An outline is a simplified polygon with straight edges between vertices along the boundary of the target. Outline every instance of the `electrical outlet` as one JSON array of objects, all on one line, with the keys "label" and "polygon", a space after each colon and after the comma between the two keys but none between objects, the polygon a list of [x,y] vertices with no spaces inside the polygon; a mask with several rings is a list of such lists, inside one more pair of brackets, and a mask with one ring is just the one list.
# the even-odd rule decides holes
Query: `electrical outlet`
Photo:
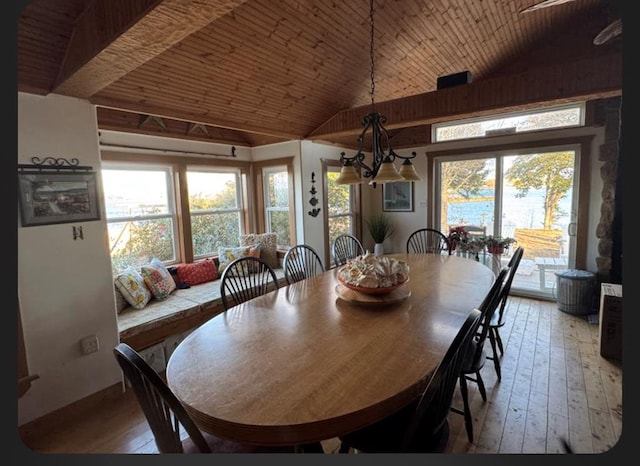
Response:
[{"label": "electrical outlet", "polygon": [[90,335],[80,340],[80,345],[82,354],[88,354],[96,352],[99,350],[99,341],[97,335]]}]

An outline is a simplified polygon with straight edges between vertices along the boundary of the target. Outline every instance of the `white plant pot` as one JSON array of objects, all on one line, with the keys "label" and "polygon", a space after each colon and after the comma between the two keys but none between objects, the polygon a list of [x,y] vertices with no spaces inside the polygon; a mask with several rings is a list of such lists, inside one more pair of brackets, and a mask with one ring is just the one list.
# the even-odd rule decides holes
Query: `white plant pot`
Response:
[{"label": "white plant pot", "polygon": [[382,243],[375,243],[374,248],[374,253],[376,256],[380,256],[384,254],[384,248]]}]

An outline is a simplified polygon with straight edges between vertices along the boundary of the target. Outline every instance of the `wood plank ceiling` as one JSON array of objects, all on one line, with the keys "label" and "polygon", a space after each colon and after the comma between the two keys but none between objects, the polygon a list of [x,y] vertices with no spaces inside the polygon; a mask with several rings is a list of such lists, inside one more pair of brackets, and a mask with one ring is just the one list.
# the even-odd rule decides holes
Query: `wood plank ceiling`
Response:
[{"label": "wood plank ceiling", "polygon": [[[247,146],[254,146],[293,139],[310,139],[355,148],[362,116],[371,110],[369,0],[35,0],[22,11],[18,27],[18,91],[45,95],[53,93],[87,99],[98,107],[98,129],[147,133]],[[596,34],[621,14],[611,1],[576,0],[525,14],[519,12],[537,0],[375,0],[375,109],[387,117],[396,148],[428,143],[431,122],[484,114],[504,109],[521,109],[533,104],[587,100],[622,94],[622,36],[601,46],[592,45]],[[436,90],[437,77],[466,70],[471,72],[473,83],[448,89]]]}]

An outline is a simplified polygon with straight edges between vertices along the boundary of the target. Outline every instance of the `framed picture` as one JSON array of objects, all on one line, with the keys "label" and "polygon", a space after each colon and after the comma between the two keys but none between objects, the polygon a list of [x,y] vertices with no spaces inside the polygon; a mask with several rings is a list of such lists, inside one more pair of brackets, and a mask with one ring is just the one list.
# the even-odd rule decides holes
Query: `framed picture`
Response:
[{"label": "framed picture", "polygon": [[382,184],[383,190],[383,211],[413,211],[413,182],[407,181],[386,183]]},{"label": "framed picture", "polygon": [[98,207],[98,202],[95,172],[52,172],[41,171],[37,172],[19,172],[19,201],[22,227],[95,220],[100,220],[100,211]]}]

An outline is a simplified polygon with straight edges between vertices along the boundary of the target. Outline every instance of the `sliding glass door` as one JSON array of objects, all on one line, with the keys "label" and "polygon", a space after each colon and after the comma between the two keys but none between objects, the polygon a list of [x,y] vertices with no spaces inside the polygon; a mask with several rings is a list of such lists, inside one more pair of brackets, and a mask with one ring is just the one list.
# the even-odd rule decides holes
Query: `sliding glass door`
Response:
[{"label": "sliding glass door", "polygon": [[517,242],[500,255],[486,252],[479,254],[478,259],[497,270],[502,265],[506,265],[517,246],[523,246],[525,251],[512,285],[515,294],[551,298],[555,297],[556,271],[572,268],[575,261],[575,242],[577,203],[576,175],[579,161],[578,147],[533,149],[486,154],[473,154],[436,158],[436,203],[435,208],[436,224],[446,234],[454,227],[461,226],[478,235],[489,235],[514,238]]}]

